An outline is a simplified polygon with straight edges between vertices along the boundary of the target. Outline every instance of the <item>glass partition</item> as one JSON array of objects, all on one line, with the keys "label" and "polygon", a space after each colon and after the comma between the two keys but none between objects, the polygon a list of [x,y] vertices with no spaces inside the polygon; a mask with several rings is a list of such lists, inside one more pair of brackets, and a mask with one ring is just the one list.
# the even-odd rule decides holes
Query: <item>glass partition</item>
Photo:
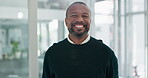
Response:
[{"label": "glass partition", "polygon": [[147,5],[146,0],[140,0],[142,1],[134,0],[121,0],[116,2],[119,4],[114,5],[116,6],[114,7],[119,9],[114,12],[118,15],[114,16],[118,19],[114,22],[119,23],[114,25],[118,27],[118,29],[117,30],[119,35],[118,39],[115,41],[121,46],[116,47],[117,50],[119,54],[118,55],[120,56],[118,60],[119,60],[119,74],[121,78],[147,78],[147,64],[146,59],[148,56],[146,55],[147,53],[146,49],[147,45],[146,40],[145,41],[147,33],[144,32],[147,32],[147,9],[144,9],[148,7],[143,7]]},{"label": "glass partition", "polygon": [[0,77],[3,78],[28,78],[29,76],[28,58],[28,21],[28,11],[27,0],[4,0],[0,0],[0,35]]},{"label": "glass partition", "polygon": [[111,0],[106,0],[108,1],[101,1],[95,2],[95,7],[94,5],[95,11],[95,37],[99,39],[102,39],[104,43],[111,47],[113,50],[114,48],[114,34],[115,36],[114,31],[114,25],[113,27],[114,21],[113,12],[114,4],[112,3],[115,3]]},{"label": "glass partition", "polygon": [[[144,14],[140,14],[136,15],[133,15],[132,18],[133,22],[132,20],[133,24],[133,43],[132,58],[132,64],[134,77],[146,78],[146,62],[145,64],[146,59],[145,54],[146,56],[145,49],[145,41],[144,43],[145,39],[144,41],[145,38],[144,33],[145,35],[144,30]],[[140,57],[142,58],[139,58]]]},{"label": "glass partition", "polygon": [[135,12],[139,12],[144,11],[144,0],[132,0],[132,11]]}]

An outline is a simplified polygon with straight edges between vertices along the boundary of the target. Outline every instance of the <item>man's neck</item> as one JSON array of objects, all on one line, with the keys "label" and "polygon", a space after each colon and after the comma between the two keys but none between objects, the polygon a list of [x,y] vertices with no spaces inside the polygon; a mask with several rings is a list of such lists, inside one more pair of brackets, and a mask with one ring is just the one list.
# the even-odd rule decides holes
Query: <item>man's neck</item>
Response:
[{"label": "man's neck", "polygon": [[68,36],[71,41],[75,44],[81,44],[88,36],[88,34],[84,35],[81,37],[77,37],[70,34]]}]

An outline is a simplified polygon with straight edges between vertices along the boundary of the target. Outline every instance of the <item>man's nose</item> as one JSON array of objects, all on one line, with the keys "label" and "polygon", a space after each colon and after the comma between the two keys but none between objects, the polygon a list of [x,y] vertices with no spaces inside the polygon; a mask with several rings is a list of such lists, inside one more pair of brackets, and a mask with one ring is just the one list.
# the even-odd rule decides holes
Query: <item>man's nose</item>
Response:
[{"label": "man's nose", "polygon": [[76,21],[81,22],[85,21],[84,20],[83,17],[79,16],[80,17],[77,17]]}]

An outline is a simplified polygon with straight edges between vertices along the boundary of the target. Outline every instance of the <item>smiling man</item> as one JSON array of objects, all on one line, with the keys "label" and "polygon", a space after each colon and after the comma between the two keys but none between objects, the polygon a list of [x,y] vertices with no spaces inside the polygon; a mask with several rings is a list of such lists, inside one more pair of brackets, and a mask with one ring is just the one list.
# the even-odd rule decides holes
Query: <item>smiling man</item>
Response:
[{"label": "smiling man", "polygon": [[118,68],[117,59],[113,51],[100,40],[98,40],[92,37],[88,34],[89,28],[90,30],[91,16],[90,11],[88,7],[85,3],[81,2],[75,2],[69,6],[66,12],[66,16],[65,21],[69,34],[67,38],[57,43],[53,44],[47,51],[45,55],[44,61],[43,72],[42,78],[118,78]]},{"label": "smiling man", "polygon": [[86,4],[82,3],[76,3],[73,5],[69,6],[69,7],[66,12],[66,20],[65,18],[66,25],[68,29],[70,34],[69,35],[69,36],[71,39],[72,40],[76,38],[80,38],[77,40],[81,39],[79,44],[88,36],[88,32],[90,28],[90,23],[91,21],[90,16],[90,12]]}]

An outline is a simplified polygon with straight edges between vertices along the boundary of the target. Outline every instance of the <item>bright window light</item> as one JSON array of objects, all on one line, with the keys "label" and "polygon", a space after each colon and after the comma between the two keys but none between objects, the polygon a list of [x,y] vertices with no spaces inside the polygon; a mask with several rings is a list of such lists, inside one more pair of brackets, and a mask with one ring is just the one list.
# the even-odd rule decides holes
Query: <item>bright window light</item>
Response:
[{"label": "bright window light", "polygon": [[18,12],[17,17],[17,18],[22,19],[24,15],[23,12]]},{"label": "bright window light", "polygon": [[99,2],[96,2],[95,5],[95,13],[106,14],[110,14],[112,12],[110,11],[114,11],[112,9],[114,8],[113,1],[103,1]]}]

